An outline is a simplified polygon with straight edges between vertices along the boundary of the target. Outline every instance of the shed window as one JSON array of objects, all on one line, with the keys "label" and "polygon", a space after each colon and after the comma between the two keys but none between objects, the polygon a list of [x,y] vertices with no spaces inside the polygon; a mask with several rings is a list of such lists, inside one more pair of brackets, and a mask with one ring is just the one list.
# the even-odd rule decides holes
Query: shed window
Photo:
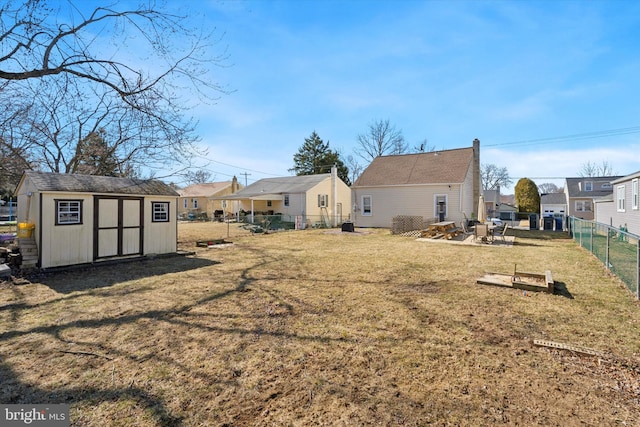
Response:
[{"label": "shed window", "polygon": [[82,200],[55,200],[56,208],[56,225],[65,225],[82,224]]},{"label": "shed window", "polygon": [[169,222],[169,202],[152,202],[152,222]]}]

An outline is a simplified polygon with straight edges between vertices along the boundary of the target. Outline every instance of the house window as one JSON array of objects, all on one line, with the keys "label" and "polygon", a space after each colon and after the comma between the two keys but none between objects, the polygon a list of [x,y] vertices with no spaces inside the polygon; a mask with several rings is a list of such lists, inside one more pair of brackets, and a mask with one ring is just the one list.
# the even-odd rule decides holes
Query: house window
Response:
[{"label": "house window", "polygon": [[290,205],[290,198],[289,194],[284,194],[283,198],[283,202],[284,206],[289,207]]},{"label": "house window", "polygon": [[617,211],[620,212],[625,212],[625,187],[626,186],[622,185],[617,187]]},{"label": "house window", "polygon": [[585,191],[593,191],[593,182],[590,181],[586,181],[585,184]]},{"label": "house window", "polygon": [[55,200],[56,208],[56,225],[65,225],[82,224],[82,200]]},{"label": "house window", "polygon": [[188,207],[188,200],[189,199],[185,198],[183,200],[183,205],[184,209],[187,209]]},{"label": "house window", "polygon": [[632,180],[632,209],[634,210],[638,210],[639,208],[639,191],[638,184],[639,180],[637,178]]},{"label": "house window", "polygon": [[198,199],[194,198],[195,199],[192,199],[193,208],[196,209],[198,209]]},{"label": "house window", "polygon": [[372,216],[372,196],[362,196],[362,209],[361,214],[364,216]]},{"label": "house window", "polygon": [[324,194],[318,194],[318,207],[327,207],[328,205],[328,195]]},{"label": "house window", "polygon": [[152,222],[169,222],[169,202],[152,202]]},{"label": "house window", "polygon": [[591,201],[589,200],[581,200],[575,202],[575,210],[578,212],[589,212],[592,210],[591,205]]},{"label": "house window", "polygon": [[267,206],[270,207],[272,207],[272,201],[270,200],[267,201]]},{"label": "house window", "polygon": [[612,184],[610,183],[604,183],[601,185],[601,189],[608,190],[612,188]]}]

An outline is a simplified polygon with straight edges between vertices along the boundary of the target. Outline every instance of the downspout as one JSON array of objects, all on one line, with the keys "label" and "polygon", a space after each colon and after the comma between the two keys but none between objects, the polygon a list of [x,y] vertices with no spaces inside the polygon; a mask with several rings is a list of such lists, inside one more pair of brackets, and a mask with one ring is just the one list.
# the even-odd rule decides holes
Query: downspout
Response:
[{"label": "downspout", "polygon": [[332,213],[333,219],[332,224],[333,228],[338,226],[337,209],[337,166],[334,164],[331,169],[331,191],[332,209]]}]

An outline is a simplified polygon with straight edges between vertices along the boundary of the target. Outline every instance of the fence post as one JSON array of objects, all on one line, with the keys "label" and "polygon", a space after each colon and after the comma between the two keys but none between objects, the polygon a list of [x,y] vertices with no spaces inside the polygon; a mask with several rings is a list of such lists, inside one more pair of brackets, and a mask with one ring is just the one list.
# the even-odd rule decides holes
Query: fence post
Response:
[{"label": "fence post", "polygon": [[640,238],[637,242],[637,251],[636,270],[636,298],[640,300]]},{"label": "fence post", "polygon": [[606,232],[606,236],[607,234],[606,241],[606,245],[605,264],[606,269],[610,269],[609,266],[609,255],[610,249],[609,251],[610,243],[610,239],[611,231],[609,227],[607,225]]},{"label": "fence post", "polygon": [[592,222],[590,224],[590,252],[593,253],[594,253],[594,247],[593,245],[594,241],[593,237],[594,233],[595,224],[596,223]]}]

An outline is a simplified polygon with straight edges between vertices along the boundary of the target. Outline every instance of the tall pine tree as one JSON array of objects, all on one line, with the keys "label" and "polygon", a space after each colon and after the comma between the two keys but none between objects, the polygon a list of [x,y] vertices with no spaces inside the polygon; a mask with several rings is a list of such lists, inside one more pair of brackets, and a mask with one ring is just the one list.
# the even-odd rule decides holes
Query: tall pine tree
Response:
[{"label": "tall pine tree", "polygon": [[306,138],[304,143],[294,156],[294,167],[288,170],[295,172],[297,176],[304,175],[311,175],[324,173],[328,173],[333,165],[337,165],[337,175],[348,185],[350,185],[349,174],[348,168],[340,158],[339,154],[329,148],[329,142],[324,143],[314,130],[310,137]]}]

